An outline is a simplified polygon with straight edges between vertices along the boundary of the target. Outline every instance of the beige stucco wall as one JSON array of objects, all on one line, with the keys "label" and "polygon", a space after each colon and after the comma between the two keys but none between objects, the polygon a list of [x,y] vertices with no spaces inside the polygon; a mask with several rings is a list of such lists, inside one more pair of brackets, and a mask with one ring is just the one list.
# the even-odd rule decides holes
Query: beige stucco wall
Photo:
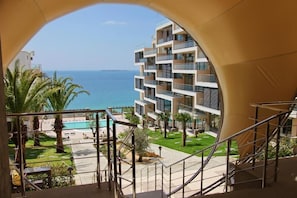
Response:
[{"label": "beige stucco wall", "polygon": [[180,0],[176,1],[168,0],[83,0],[66,0],[62,1],[56,0],[31,0],[23,1],[1,0],[0,5],[0,28],[4,67],[8,64],[17,53],[39,29],[52,20],[78,9],[98,3],[128,3],[142,5],[160,12],[179,24],[189,32],[202,48],[214,65],[222,91],[224,108],[222,112],[223,120],[221,138],[227,137],[253,123],[248,118],[254,114],[254,109],[250,108],[250,103],[283,100],[291,100],[295,97],[297,80],[296,76],[297,50],[297,28],[296,15],[297,1],[283,0],[285,1],[257,0],[242,1],[238,0]]}]

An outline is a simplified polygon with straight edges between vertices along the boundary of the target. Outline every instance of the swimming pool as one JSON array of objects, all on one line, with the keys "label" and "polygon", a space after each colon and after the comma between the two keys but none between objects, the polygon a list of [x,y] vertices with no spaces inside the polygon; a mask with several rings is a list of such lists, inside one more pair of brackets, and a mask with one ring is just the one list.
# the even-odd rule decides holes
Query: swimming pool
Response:
[{"label": "swimming pool", "polygon": [[[90,129],[91,125],[94,129],[96,126],[96,125],[95,121],[91,121],[88,120],[84,121],[77,121],[63,122],[64,128],[62,129]],[[105,127],[106,127],[106,120],[104,119],[100,120],[99,121],[99,126],[100,128]],[[110,125],[112,124],[112,120],[110,120]]]}]

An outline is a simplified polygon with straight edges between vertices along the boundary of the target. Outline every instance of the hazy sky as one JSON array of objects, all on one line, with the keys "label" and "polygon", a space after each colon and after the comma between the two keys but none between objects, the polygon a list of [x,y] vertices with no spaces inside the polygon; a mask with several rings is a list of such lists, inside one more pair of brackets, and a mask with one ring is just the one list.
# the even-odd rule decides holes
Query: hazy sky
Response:
[{"label": "hazy sky", "polygon": [[23,49],[26,51],[34,51],[35,55],[33,60],[33,64],[41,64],[43,70],[89,70],[112,69],[126,69],[131,70],[138,69],[134,64],[134,51],[145,46],[150,47],[156,26],[165,21],[165,17],[154,11],[144,7],[134,5],[114,4],[99,4],[69,14],[55,20],[44,26],[27,44]]}]

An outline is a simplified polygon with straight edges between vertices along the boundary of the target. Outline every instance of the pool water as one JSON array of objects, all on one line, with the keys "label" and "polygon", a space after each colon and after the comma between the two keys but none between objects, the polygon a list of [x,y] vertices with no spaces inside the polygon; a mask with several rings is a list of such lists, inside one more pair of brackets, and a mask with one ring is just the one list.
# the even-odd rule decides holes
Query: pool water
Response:
[{"label": "pool water", "polygon": [[[90,129],[90,127],[91,127],[95,128],[96,126],[96,125],[95,121],[91,121],[88,120],[84,121],[75,121],[67,122],[63,122],[64,128],[62,129]],[[105,127],[106,127],[106,121],[104,118],[103,120],[99,120],[99,126],[100,128]],[[110,124],[112,124],[112,121],[110,121]]]}]

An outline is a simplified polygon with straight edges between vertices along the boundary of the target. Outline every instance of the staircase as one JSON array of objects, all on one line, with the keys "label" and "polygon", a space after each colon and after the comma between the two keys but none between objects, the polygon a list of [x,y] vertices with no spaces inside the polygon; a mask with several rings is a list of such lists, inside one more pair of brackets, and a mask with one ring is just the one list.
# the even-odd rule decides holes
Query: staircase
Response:
[{"label": "staircase", "polygon": [[[278,157],[281,133],[290,114],[296,103],[294,100],[293,102],[282,102],[254,104],[255,109],[255,117],[251,118],[255,124],[245,129],[240,131],[225,139],[218,141],[212,146],[196,152],[188,157],[169,165],[164,165],[160,160],[155,163],[135,172],[134,182],[131,183],[132,189],[123,191],[123,196],[134,197],[141,194],[143,198],[147,192],[154,193],[154,197],[193,197],[202,196],[213,193],[221,193],[251,188],[264,188],[277,180],[278,165],[279,155]],[[236,145],[238,140],[245,137],[249,138],[245,143],[238,146],[239,155],[232,149],[231,145]],[[227,147],[222,156],[217,157],[213,154],[219,154],[219,149],[222,145]]]}]

